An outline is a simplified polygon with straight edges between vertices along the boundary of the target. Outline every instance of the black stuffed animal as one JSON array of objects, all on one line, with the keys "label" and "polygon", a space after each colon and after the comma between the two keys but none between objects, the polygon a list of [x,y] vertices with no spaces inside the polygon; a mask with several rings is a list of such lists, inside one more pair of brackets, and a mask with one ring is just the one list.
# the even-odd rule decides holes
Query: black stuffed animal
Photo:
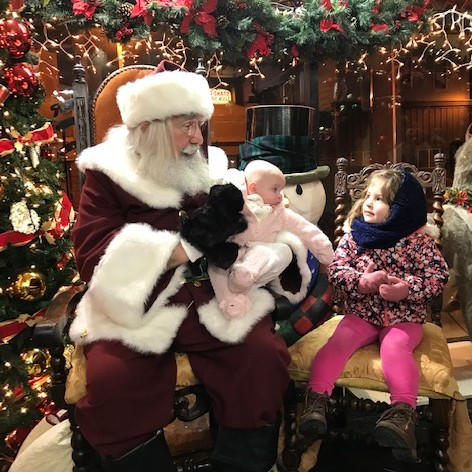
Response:
[{"label": "black stuffed animal", "polygon": [[209,263],[227,270],[237,258],[239,247],[236,243],[227,241],[230,236],[243,232],[247,227],[247,221],[241,212],[244,205],[242,193],[234,184],[213,185],[210,191],[207,203],[198,209],[189,217],[184,220],[181,230],[182,237],[199,250],[207,257]]}]

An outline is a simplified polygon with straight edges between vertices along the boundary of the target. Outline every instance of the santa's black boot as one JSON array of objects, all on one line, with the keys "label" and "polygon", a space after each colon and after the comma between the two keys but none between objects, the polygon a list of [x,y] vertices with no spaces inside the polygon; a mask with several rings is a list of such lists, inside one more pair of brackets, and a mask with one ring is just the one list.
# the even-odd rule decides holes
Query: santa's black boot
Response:
[{"label": "santa's black boot", "polygon": [[114,459],[106,457],[102,457],[102,472],[174,472],[178,471],[175,467],[162,430],[160,430],[157,434],[142,444],[139,445],[119,458]]},{"label": "santa's black boot", "polygon": [[220,427],[218,433],[214,450],[212,457],[212,464],[214,472],[267,472],[276,464],[280,420],[275,423],[266,425],[258,428],[239,429],[235,428],[226,428]]}]

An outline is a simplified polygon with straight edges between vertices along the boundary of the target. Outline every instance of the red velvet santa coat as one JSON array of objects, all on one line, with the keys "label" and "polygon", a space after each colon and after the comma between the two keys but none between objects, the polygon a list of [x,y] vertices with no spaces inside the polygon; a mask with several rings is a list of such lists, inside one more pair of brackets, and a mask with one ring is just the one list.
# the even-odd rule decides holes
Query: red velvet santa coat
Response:
[{"label": "red velvet santa coat", "polygon": [[220,311],[209,281],[203,282],[200,288],[185,282],[184,265],[167,272],[166,267],[171,254],[179,242],[180,210],[190,213],[204,202],[209,186],[200,189],[201,193],[188,197],[174,189],[160,187],[150,180],[136,175],[133,164],[126,154],[124,144],[110,139],[104,143],[83,152],[78,160],[78,168],[86,174],[86,184],[82,193],[79,217],[73,229],[77,263],[82,279],[88,282],[88,289],[77,309],[77,316],[71,327],[70,334],[75,342],[85,344],[101,339],[118,340],[140,352],[162,353],[168,349],[189,310],[197,309],[200,321],[212,335],[224,342],[233,343],[241,341],[257,321],[270,313],[274,306],[273,298],[265,289],[251,291],[252,310],[242,319],[227,320]]}]

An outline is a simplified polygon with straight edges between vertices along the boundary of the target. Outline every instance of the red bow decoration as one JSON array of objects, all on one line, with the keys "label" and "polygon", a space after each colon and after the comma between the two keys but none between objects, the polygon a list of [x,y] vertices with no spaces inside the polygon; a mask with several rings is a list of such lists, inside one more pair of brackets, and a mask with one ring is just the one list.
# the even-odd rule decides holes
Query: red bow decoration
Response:
[{"label": "red bow decoration", "polygon": [[56,202],[55,214],[53,219],[42,225],[42,230],[47,241],[52,244],[64,234],[64,232],[68,230],[75,217],[75,212],[71,202],[65,193],[61,192],[62,196],[58,202]]},{"label": "red bow decoration", "polygon": [[29,243],[36,238],[36,234],[27,234],[21,233],[17,231],[8,231],[0,234],[0,252],[4,250],[8,244],[15,246],[22,246]]},{"label": "red bow decoration", "polygon": [[52,123],[48,122],[40,128],[36,130],[31,131],[27,133],[23,136],[19,135],[15,130],[10,133],[15,140],[15,141],[8,139],[4,138],[0,139],[0,157],[12,153],[15,149],[15,144],[19,143],[21,146],[26,145],[36,144],[40,144],[52,141],[55,135]]},{"label": "red bow decoration", "polygon": [[[62,196],[56,203],[55,214],[52,220],[43,224],[38,235],[43,235],[50,244],[52,244],[63,235],[65,231],[69,229],[70,225],[74,220],[75,214],[72,204],[65,193],[61,192]],[[0,234],[0,252],[6,248],[8,244],[15,246],[22,246],[27,244],[36,238],[38,234],[26,234],[16,231],[8,231]]]},{"label": "red bow decoration", "polygon": [[196,11],[192,9],[189,10],[187,14],[184,18],[181,24],[180,32],[188,34],[192,20],[197,24],[201,26],[204,32],[208,35],[214,37],[218,36],[216,31],[217,23],[216,18],[211,15],[216,9],[219,0],[207,0],[202,6],[201,11]]},{"label": "red bow decoration", "polygon": [[22,314],[14,320],[6,321],[0,323],[0,338],[2,343],[7,343],[7,342],[29,326],[32,326],[44,318],[47,310],[46,308],[43,308],[38,311],[32,315]]},{"label": "red bow decoration", "polygon": [[320,21],[320,31],[324,32],[328,32],[332,29],[336,30],[340,32],[344,32],[343,31],[342,27],[333,20],[328,19],[324,19]]}]

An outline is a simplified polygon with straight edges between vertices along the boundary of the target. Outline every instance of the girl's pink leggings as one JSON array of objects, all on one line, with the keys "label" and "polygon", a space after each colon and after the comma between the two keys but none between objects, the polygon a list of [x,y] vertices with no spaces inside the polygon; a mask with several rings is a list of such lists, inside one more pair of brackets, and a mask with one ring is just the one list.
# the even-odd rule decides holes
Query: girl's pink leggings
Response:
[{"label": "girl's pink leggings", "polygon": [[354,315],[346,315],[341,321],[334,333],[324,347],[319,350],[312,362],[309,386],[314,392],[331,394],[335,383],[351,355],[361,347],[379,341],[382,366],[385,378],[390,391],[391,403],[405,402],[415,408],[417,399],[419,376],[417,365],[413,357],[413,351],[420,342],[423,334],[423,326],[418,323],[406,322],[387,327],[376,326]]}]

